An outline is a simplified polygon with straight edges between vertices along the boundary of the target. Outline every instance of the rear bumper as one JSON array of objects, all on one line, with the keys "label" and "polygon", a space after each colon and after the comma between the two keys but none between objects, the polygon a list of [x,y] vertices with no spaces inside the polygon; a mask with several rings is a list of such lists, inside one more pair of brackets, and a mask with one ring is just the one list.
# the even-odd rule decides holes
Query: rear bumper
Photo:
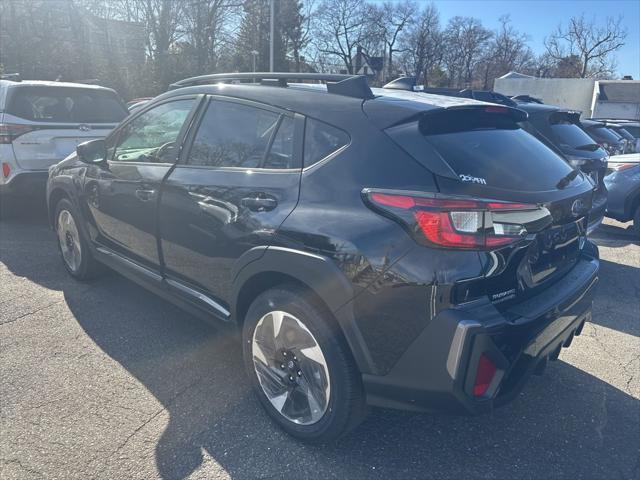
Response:
[{"label": "rear bumper", "polygon": [[[476,414],[488,411],[514,398],[522,388],[532,373],[542,370],[548,360],[557,358],[562,346],[569,346],[573,337],[581,332],[584,322],[590,319],[593,296],[598,279],[599,262],[597,258],[583,257],[566,276],[540,294],[503,312],[499,312],[493,305],[487,303],[466,309],[446,309],[435,317],[389,372],[383,376],[364,374],[363,379],[369,405],[424,411],[439,411]],[[479,359],[484,353],[498,369],[486,393],[479,397],[474,396],[473,391]]]},{"label": "rear bumper", "polygon": [[46,185],[48,177],[48,170],[35,170],[33,171],[21,171],[10,177],[6,183],[0,184],[0,194],[21,195],[29,195],[40,194],[44,195],[46,189]]}]

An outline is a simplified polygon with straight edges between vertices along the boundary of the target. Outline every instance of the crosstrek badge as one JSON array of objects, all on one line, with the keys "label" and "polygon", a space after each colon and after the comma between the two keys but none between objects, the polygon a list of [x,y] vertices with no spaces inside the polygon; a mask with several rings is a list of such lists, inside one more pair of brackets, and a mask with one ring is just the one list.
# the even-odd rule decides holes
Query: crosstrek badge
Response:
[{"label": "crosstrek badge", "polygon": [[459,177],[462,182],[467,182],[480,184],[484,185],[488,184],[484,178],[478,177],[473,176],[465,174],[459,174]]}]

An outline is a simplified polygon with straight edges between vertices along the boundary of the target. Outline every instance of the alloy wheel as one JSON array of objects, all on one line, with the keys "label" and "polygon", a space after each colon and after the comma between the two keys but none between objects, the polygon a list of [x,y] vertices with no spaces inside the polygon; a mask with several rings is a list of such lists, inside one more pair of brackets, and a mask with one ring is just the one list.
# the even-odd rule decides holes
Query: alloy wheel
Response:
[{"label": "alloy wheel", "polygon": [[252,341],[252,354],[254,369],[262,389],[272,406],[283,416],[295,424],[310,425],[319,421],[327,410],[330,397],[330,379],[326,359],[316,339],[306,326],[294,316],[284,311],[272,311],[263,316],[256,325]]},{"label": "alloy wheel", "polygon": [[58,216],[57,225],[57,232],[60,248],[62,253],[63,259],[68,267],[73,273],[77,272],[80,266],[82,258],[82,250],[80,242],[79,233],[72,214],[67,210],[61,210]]}]

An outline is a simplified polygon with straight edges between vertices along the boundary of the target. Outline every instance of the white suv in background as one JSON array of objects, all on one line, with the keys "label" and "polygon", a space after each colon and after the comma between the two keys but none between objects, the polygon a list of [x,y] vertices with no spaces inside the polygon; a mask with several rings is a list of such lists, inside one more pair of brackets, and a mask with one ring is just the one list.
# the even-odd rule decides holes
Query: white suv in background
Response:
[{"label": "white suv in background", "polygon": [[125,105],[114,90],[99,86],[71,83],[40,81],[22,81],[0,80],[0,194],[14,194],[19,195],[44,194],[49,167],[63,159],[75,150],[77,144],[93,139],[105,137],[128,113]]}]

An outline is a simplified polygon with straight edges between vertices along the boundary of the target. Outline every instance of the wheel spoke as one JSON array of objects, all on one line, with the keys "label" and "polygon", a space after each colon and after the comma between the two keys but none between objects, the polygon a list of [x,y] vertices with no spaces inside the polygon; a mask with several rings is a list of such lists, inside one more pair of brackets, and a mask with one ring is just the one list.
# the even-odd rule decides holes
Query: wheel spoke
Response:
[{"label": "wheel spoke", "polygon": [[330,392],[330,381],[327,363],[321,348],[311,332],[301,321],[287,312],[274,310],[264,315],[256,325],[253,336],[252,349],[254,368],[263,392],[274,408],[286,418],[295,423],[305,425],[313,424],[320,420],[328,408]]}]

